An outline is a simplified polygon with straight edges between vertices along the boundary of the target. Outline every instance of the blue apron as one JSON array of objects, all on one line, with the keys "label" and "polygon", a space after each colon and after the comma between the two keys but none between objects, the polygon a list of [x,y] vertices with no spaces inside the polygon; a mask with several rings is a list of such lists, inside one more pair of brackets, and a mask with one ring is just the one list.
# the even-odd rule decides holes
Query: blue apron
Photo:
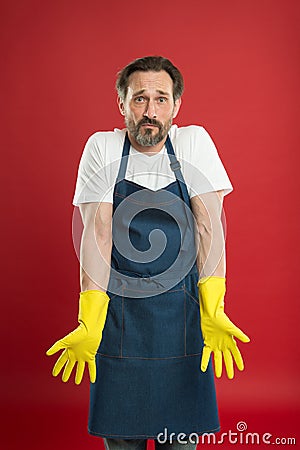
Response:
[{"label": "blue apron", "polygon": [[[113,205],[113,242],[110,279],[107,292],[111,299],[101,342],[96,356],[97,372],[96,383],[90,385],[89,433],[100,437],[127,439],[156,439],[159,433],[169,434],[215,432],[219,430],[219,423],[212,366],[211,362],[205,374],[200,369],[200,362],[203,345],[200,323],[197,281],[198,277],[194,236],[194,228],[187,189],[169,137],[166,142],[167,151],[176,180],[163,189],[156,192],[125,179],[130,147],[130,142],[126,133],[119,171],[114,190]],[[124,241],[128,248],[124,254]]]}]

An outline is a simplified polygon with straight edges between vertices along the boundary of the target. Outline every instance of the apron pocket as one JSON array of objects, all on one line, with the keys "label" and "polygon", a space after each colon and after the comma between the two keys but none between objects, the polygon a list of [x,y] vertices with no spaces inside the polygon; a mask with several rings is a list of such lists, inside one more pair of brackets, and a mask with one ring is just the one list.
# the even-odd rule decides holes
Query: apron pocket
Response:
[{"label": "apron pocket", "polygon": [[123,297],[123,319],[122,342],[122,356],[133,358],[164,358],[181,357],[185,355],[185,305],[184,292],[183,288],[174,288],[176,289],[151,297],[139,298]]}]

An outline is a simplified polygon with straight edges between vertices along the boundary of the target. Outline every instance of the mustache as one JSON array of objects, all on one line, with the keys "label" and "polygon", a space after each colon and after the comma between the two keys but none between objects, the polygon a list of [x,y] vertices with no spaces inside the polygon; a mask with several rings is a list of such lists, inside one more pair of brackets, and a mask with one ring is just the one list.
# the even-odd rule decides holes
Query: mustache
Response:
[{"label": "mustache", "polygon": [[158,121],[156,119],[152,119],[145,117],[139,121],[137,125],[138,128],[145,124],[149,124],[155,126],[156,126],[160,129],[162,129],[162,124]]}]

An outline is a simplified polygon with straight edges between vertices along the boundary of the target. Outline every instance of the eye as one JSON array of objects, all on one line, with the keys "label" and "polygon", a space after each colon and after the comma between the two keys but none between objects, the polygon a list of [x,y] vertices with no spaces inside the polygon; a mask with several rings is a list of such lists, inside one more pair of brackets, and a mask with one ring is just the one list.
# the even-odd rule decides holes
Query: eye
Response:
[{"label": "eye", "polygon": [[137,97],[133,100],[137,103],[143,103],[145,100],[143,96],[139,96]]},{"label": "eye", "polygon": [[158,99],[158,103],[162,104],[167,102],[167,98],[165,97],[159,97]]}]

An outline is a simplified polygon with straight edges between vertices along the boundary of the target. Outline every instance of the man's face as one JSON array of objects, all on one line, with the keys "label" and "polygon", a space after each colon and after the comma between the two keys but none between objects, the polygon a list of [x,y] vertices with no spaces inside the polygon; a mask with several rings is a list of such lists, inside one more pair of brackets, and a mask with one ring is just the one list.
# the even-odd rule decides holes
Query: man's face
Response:
[{"label": "man's face", "polygon": [[180,106],[181,100],[179,99],[174,102],[173,95],[173,82],[167,71],[153,72],[145,72],[137,71],[130,75],[126,98],[124,102],[119,101],[120,112],[125,116],[125,123],[129,133],[130,137],[142,147],[151,147],[156,145],[165,139],[172,124],[173,119],[177,114]]}]

